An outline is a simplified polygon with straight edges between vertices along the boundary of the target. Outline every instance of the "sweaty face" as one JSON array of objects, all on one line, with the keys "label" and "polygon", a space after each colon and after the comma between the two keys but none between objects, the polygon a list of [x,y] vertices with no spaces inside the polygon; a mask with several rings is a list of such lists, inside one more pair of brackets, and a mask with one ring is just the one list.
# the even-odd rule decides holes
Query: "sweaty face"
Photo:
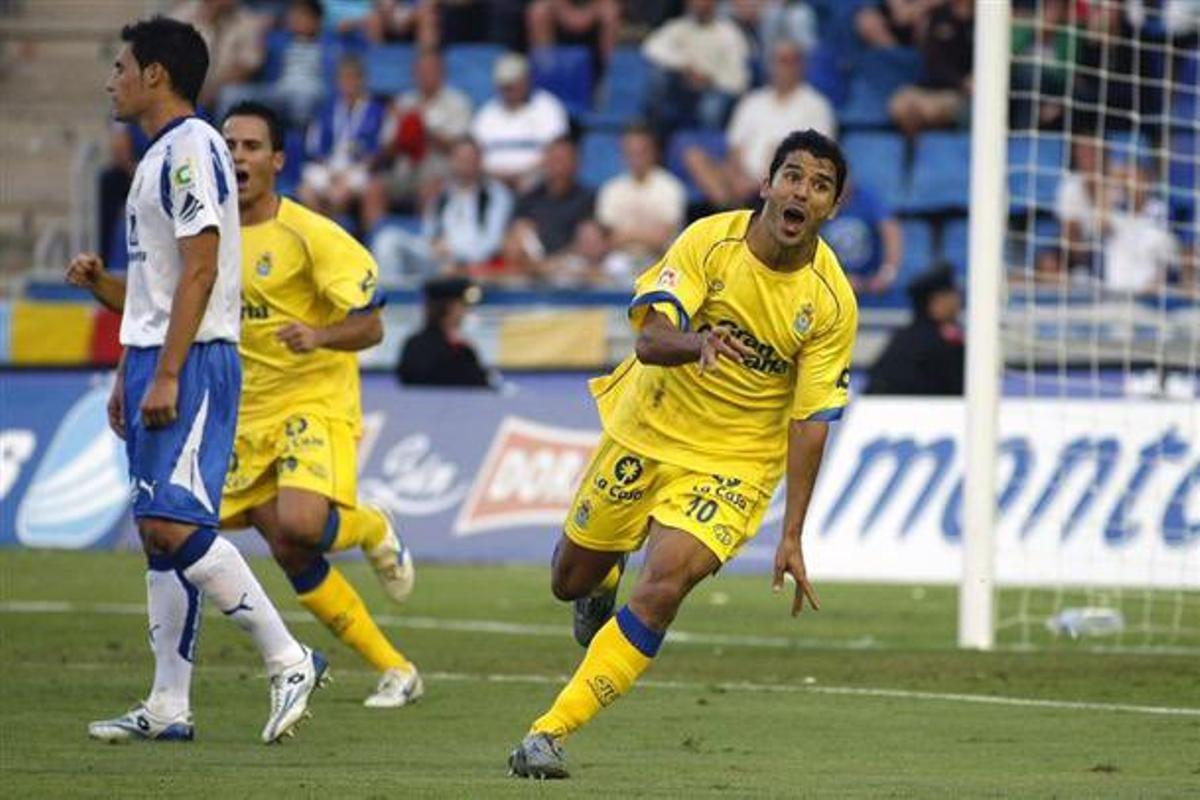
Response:
[{"label": "sweaty face", "polygon": [[233,157],[238,187],[239,204],[243,207],[251,206],[264,195],[274,192],[276,174],[282,169],[284,157],[282,153],[274,150],[271,143],[269,128],[265,120],[255,116],[231,116],[224,122],[223,135]]},{"label": "sweaty face", "polygon": [[105,87],[106,91],[110,96],[113,118],[122,121],[133,121],[146,108],[149,92],[144,83],[143,71],[135,58],[129,45],[125,44],[118,54]]},{"label": "sweaty face", "polygon": [[764,183],[759,195],[764,199],[763,217],[769,231],[781,246],[792,247],[809,240],[836,209],[836,169],[832,161],[816,157],[807,151],[797,150],[788,154],[770,183]]}]

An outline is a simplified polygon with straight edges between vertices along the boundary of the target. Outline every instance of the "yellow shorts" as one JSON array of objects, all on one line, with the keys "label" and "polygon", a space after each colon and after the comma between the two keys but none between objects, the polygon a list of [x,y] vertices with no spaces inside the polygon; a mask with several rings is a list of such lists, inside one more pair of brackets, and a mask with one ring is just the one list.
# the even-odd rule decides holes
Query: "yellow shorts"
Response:
[{"label": "yellow shorts", "polygon": [[342,506],[351,507],[357,505],[357,486],[356,439],[353,428],[348,422],[305,413],[291,416],[277,422],[259,423],[238,427],[229,470],[226,476],[221,506],[222,524],[234,524],[249,509],[268,502],[284,487],[307,490],[324,496]]},{"label": "yellow shorts", "polygon": [[586,548],[601,551],[634,551],[641,547],[647,535],[651,517],[665,526],[683,530],[697,538],[724,563],[756,534],[770,499],[767,493],[738,479],[694,471],[641,456],[605,435],[601,440],[574,499],[563,530],[570,540]]}]

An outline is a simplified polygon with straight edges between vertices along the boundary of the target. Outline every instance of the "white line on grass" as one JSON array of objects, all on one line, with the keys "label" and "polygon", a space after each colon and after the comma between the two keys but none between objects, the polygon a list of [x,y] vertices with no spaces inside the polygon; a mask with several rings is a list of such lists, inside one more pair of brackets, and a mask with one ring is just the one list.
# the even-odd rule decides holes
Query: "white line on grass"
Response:
[{"label": "white line on grass", "polygon": [[[922,701],[962,703],[1077,711],[1121,712],[1166,716],[1200,716],[1200,708],[1105,703],[866,687],[850,687],[742,682],[706,683],[647,679],[638,682],[641,686],[673,690],[808,694],[869,697]],[[567,629],[554,626],[521,625],[491,621],[441,620],[430,618],[399,618],[380,616],[378,620],[418,628],[504,634],[566,637]],[[59,601],[0,601],[0,613],[29,614],[90,613],[104,615],[144,615],[145,607],[134,604],[105,604],[83,605]],[[447,681],[559,685],[568,680],[566,675],[517,674],[488,674],[432,672],[424,674],[427,679]],[[741,637],[688,634],[678,641],[701,644],[755,642],[751,646],[804,646],[799,641],[775,637]],[[111,669],[111,664],[77,662],[60,666],[72,669]],[[316,622],[308,614],[289,612],[283,615],[291,621]],[[245,668],[226,665],[206,665],[204,669],[244,671]],[[339,673],[376,675],[366,670],[338,668]]]},{"label": "white line on grass", "polygon": [[[1200,708],[1138,705],[953,693],[947,693],[867,687],[824,686],[743,682],[704,683],[700,682],[646,679],[638,681],[638,686],[654,689],[713,692],[775,694],[813,694],[833,696],[850,696],[931,702],[960,703],[1073,711],[1115,712],[1178,717],[1200,717]],[[427,682],[491,683],[548,686],[561,686],[570,676],[521,673],[495,673],[421,672]],[[82,671],[111,671],[114,664],[97,662],[70,662],[63,664],[55,663],[52,668]],[[205,664],[200,667],[203,671],[245,673],[246,667],[223,664]],[[376,672],[359,668],[334,667],[335,675],[354,675],[375,678]]]},{"label": "white line on grass", "polygon": [[[878,648],[879,644],[872,636],[849,639],[808,639],[791,637],[713,634],[683,631],[670,631],[667,638],[670,642],[684,644],[781,649],[864,650]],[[453,619],[376,614],[374,618],[379,625],[424,630],[448,631],[502,635],[559,638],[571,636],[566,626],[527,624],[490,620]],[[61,601],[0,601],[0,613],[29,614],[97,614],[145,616],[145,605],[107,603],[83,604]],[[302,623],[317,623],[308,612],[285,611],[280,613],[287,622]]]}]

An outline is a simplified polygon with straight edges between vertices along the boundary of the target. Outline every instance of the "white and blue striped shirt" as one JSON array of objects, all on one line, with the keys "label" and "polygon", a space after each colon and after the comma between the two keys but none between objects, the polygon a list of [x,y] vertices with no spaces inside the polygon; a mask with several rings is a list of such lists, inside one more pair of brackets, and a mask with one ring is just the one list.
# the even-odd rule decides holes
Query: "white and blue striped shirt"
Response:
[{"label": "white and blue striped shirt", "polygon": [[212,126],[194,116],[173,120],[156,136],[137,167],[126,205],[126,226],[128,253],[127,291],[119,341],[125,346],[152,347],[164,344],[175,291],[184,266],[178,240],[196,235],[212,227],[220,236],[217,279],[194,341],[238,341],[240,324],[241,249],[236,180],[231,155],[222,137]]}]

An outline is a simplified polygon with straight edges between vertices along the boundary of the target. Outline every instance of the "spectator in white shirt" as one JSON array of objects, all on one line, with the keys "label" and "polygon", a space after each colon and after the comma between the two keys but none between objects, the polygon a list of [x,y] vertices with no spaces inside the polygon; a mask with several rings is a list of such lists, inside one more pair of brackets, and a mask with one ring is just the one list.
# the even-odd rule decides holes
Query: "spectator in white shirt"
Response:
[{"label": "spectator in white shirt", "polygon": [[719,207],[736,206],[755,196],[768,168],[774,149],[792,130],[812,128],[833,139],[838,133],[832,105],[821,93],[804,81],[804,56],[798,45],[789,41],[780,41],[773,46],[770,67],[770,85],[749,93],[738,103],[727,131],[728,152],[723,164],[698,147],[689,148],[683,157],[688,171],[709,202]]},{"label": "spectator in white shirt", "polygon": [[649,127],[634,125],[625,131],[622,141],[622,151],[627,168],[626,172],[607,181],[601,188],[597,199],[596,218],[609,232],[614,258],[607,263],[618,273],[608,276],[615,283],[631,286],[635,274],[663,254],[683,224],[686,210],[686,189],[677,178],[658,164],[658,147]]},{"label": "spectator in white shirt", "polygon": [[530,68],[524,56],[510,52],[497,60],[494,70],[494,79],[498,96],[491,99],[479,110],[472,125],[472,136],[482,148],[484,170],[491,176],[499,179],[512,187],[528,189],[539,177],[544,152],[548,144],[568,132],[568,116],[560,101],[548,92],[539,89],[531,91]]},{"label": "spectator in white shirt", "polygon": [[1152,169],[1137,158],[1109,160],[1109,183],[1101,197],[1104,265],[1103,285],[1109,290],[1136,293],[1156,292],[1166,286],[1171,270],[1180,263],[1180,246],[1170,230],[1167,203],[1150,193]]},{"label": "spectator in white shirt", "polygon": [[513,196],[500,181],[485,177],[482,169],[480,148],[473,140],[463,139],[452,148],[450,165],[451,175],[445,190],[426,212],[422,234],[430,242],[433,259],[445,274],[485,278],[494,276],[498,267],[496,263],[513,206]]},{"label": "spectator in white shirt", "polygon": [[1060,263],[1054,248],[1046,248],[1045,243],[1037,242],[1038,250],[1046,254],[1037,259],[1039,280],[1061,280],[1064,265],[1066,272],[1099,273],[1098,264],[1101,229],[1099,196],[1103,188],[1103,143],[1092,135],[1076,134],[1072,137],[1071,154],[1071,169],[1062,178],[1057,186],[1055,200],[1055,215],[1061,226],[1065,246],[1064,250],[1065,264]]},{"label": "spectator in white shirt", "polygon": [[688,0],[686,15],[668,22],[650,35],[643,44],[643,53],[655,68],[651,76],[648,114],[659,136],[664,139],[675,130],[685,127],[722,128],[735,98],[749,85],[749,47],[736,23],[716,15],[716,0]]}]

